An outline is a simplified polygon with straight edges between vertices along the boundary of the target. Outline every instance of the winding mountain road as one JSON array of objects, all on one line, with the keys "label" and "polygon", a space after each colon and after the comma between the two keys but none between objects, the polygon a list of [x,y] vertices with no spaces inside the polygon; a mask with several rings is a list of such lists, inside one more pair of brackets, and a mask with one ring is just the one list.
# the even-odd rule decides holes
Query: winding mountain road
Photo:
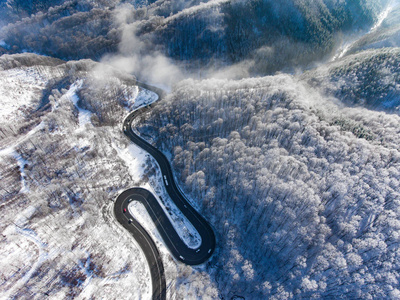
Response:
[{"label": "winding mountain road", "polygon": [[[176,184],[173,175],[171,167],[166,157],[157,149],[137,135],[132,128],[132,122],[134,118],[145,110],[149,109],[151,105],[144,107],[129,114],[124,121],[123,126],[123,131],[131,141],[146,151],[155,158],[160,168],[165,187],[170,197],[176,205],[197,230],[201,238],[201,245],[195,249],[189,248],[182,240],[176,231],[159,203],[152,193],[142,188],[132,188],[125,191],[119,195],[114,205],[114,214],[119,223],[127,229],[134,237],[142,249],[149,264],[153,286],[153,299],[165,299],[166,295],[166,288],[164,270],[160,254],[154,242],[146,231],[135,219],[130,213],[128,209],[129,202],[138,201],[142,203],[145,207],[156,226],[163,240],[173,256],[178,260],[189,265],[197,265],[203,263],[209,259],[213,253],[216,245],[215,235],[211,227],[208,223],[189,203]],[[160,100],[163,95],[163,91],[155,87],[143,83],[137,82],[137,85],[157,93]]]}]

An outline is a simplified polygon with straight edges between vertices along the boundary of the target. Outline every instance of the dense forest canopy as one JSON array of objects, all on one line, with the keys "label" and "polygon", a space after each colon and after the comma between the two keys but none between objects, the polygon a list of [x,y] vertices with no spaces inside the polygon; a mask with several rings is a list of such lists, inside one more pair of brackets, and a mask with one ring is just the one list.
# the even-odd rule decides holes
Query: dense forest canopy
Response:
[{"label": "dense forest canopy", "polygon": [[396,290],[396,280],[389,284],[388,278],[398,278],[399,258],[395,250],[398,245],[398,221],[400,153],[398,149],[400,118],[396,115],[368,111],[363,108],[343,108],[295,78],[285,75],[238,81],[188,81],[180,83],[171,95],[142,119],[141,132],[147,136],[155,137],[156,145],[167,152],[171,149],[174,168],[183,187],[217,229],[220,251],[213,261],[217,267],[212,271],[220,291],[225,295],[245,294],[255,298],[290,296],[298,298],[325,297],[367,298],[384,297]]},{"label": "dense forest canopy", "polygon": [[[376,21],[381,11],[387,4],[388,0],[370,1],[365,0],[347,1],[321,0],[317,1],[302,1],[298,0],[278,1],[268,0],[234,1],[223,0],[206,2],[194,1],[159,1],[155,2],[133,1],[74,1],[1,1],[0,7],[2,23],[0,38],[3,42],[3,53],[12,53],[27,51],[44,54],[64,59],[74,59],[89,58],[100,60],[104,54],[121,54],[125,56],[151,53],[168,57],[178,64],[192,70],[208,68],[214,69],[240,62],[252,74],[261,74],[272,73],[279,70],[292,70],[297,67],[304,67],[331,54],[338,47],[342,35],[351,32],[366,32]],[[126,43],[130,43],[130,47],[120,47]]]}]

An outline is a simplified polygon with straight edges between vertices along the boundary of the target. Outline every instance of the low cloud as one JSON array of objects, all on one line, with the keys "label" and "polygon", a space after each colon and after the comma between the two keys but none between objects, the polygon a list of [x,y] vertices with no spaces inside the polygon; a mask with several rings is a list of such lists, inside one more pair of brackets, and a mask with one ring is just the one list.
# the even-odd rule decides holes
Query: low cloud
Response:
[{"label": "low cloud", "polygon": [[102,62],[111,65],[119,70],[135,75],[140,80],[169,89],[174,83],[183,79],[184,77],[180,69],[168,58],[156,49],[152,49],[148,44],[137,37],[137,31],[138,25],[133,18],[132,12],[135,8],[131,5],[127,4],[119,7],[115,13],[115,21],[118,25],[121,32],[121,41],[119,45],[119,53],[107,55],[103,57]]},{"label": "low cloud", "polygon": [[[155,84],[168,90],[176,83],[186,78],[202,79],[207,78],[216,78],[237,79],[280,72],[295,73],[325,62],[328,56],[334,56],[333,49],[320,47],[303,40],[291,39],[287,36],[273,36],[274,30],[279,30],[271,24],[270,39],[260,41],[259,46],[245,39],[254,39],[258,36],[255,32],[250,38],[245,34],[246,28],[239,27],[243,32],[237,34],[227,27],[226,12],[223,8],[228,2],[233,10],[232,14],[238,13],[240,7],[247,9],[240,1],[218,0],[212,0],[192,5],[182,1],[173,2],[166,1],[161,5],[151,5],[136,9],[132,4],[121,4],[113,12],[114,24],[119,33],[120,40],[117,53],[108,54],[103,57],[102,61],[120,70],[134,75],[140,80]],[[184,34],[199,34],[198,42],[194,43],[188,40],[183,39]],[[215,32],[220,33],[221,39],[221,49],[215,50],[213,41],[217,38]],[[259,30],[263,30],[263,26],[255,22],[253,27]],[[328,26],[321,33],[329,33],[332,28]],[[288,12],[280,11],[281,14],[296,14],[290,10]],[[200,26],[195,30],[188,30],[194,26]],[[159,35],[168,36],[164,41]],[[170,38],[176,39],[173,43],[169,42]],[[238,55],[234,52],[231,48],[237,49]],[[183,43],[177,48],[177,42]],[[196,51],[189,47],[198,47]],[[230,61],[230,55],[236,56]],[[212,56],[209,51],[216,51]],[[289,28],[295,25],[288,23]],[[380,23],[386,18],[382,16]],[[313,18],[306,22],[314,22]]]}]

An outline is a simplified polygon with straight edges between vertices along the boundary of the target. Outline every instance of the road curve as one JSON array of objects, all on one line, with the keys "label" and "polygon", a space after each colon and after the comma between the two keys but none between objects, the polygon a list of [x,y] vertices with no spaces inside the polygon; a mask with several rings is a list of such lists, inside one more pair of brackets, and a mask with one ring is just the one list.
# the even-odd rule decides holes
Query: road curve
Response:
[{"label": "road curve", "polygon": [[[129,189],[120,194],[114,204],[114,214],[118,222],[131,233],[141,248],[146,258],[150,268],[150,273],[152,281],[152,299],[157,300],[162,300],[166,299],[166,286],[164,270],[160,254],[154,242],[146,231],[130,214],[128,209],[128,205],[133,199],[141,201],[143,196],[141,194],[150,194],[146,189],[132,188],[134,189]],[[140,193],[142,189],[144,193]],[[126,209],[126,213],[124,213],[124,209]]]},{"label": "road curve", "polygon": [[[165,280],[164,271],[160,255],[154,243],[146,232],[128,211],[127,207],[131,201],[140,201],[145,207],[156,226],[163,240],[173,256],[178,260],[189,265],[197,265],[203,263],[209,259],[215,250],[216,242],[215,235],[211,227],[208,223],[189,203],[176,184],[173,175],[171,167],[166,157],[157,149],[137,135],[132,129],[132,122],[136,116],[148,109],[152,106],[148,105],[129,114],[125,119],[123,125],[124,134],[134,143],[146,151],[155,158],[160,168],[165,187],[170,197],[185,216],[192,224],[196,229],[201,237],[201,245],[195,249],[189,248],[181,239],[169,220],[164,211],[152,193],[142,188],[132,188],[125,191],[118,196],[114,206],[114,213],[117,219],[127,230],[131,232],[142,248],[150,267],[153,285],[153,299],[165,299]],[[164,93],[159,89],[137,81],[137,85],[154,92],[159,95],[159,101]],[[124,208],[127,208],[124,214]]]}]

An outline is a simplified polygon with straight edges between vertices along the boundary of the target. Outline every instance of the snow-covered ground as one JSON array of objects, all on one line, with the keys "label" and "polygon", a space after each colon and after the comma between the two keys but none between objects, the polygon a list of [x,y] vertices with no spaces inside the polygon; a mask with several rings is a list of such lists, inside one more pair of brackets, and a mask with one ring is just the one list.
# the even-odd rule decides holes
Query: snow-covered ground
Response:
[{"label": "snow-covered ground", "polygon": [[[58,187],[47,183],[42,186],[36,186],[41,180],[40,174],[32,173],[38,166],[37,158],[28,159],[24,150],[26,146],[43,151],[48,145],[37,142],[49,128],[49,118],[26,133],[15,138],[12,144],[4,144],[0,151],[2,161],[14,160],[16,164],[15,169],[19,174],[15,179],[20,181],[19,196],[1,204],[3,217],[0,226],[2,237],[0,244],[0,299],[7,299],[29,295],[39,300],[48,294],[55,299],[70,297],[73,289],[81,290],[77,294],[83,299],[97,295],[101,297],[113,293],[122,297],[132,297],[138,299],[151,299],[150,276],[146,260],[132,238],[122,230],[116,229],[115,220],[108,220],[112,227],[101,219],[100,207],[94,210],[91,206],[96,199],[87,185],[88,191],[69,196],[66,189],[53,200],[59,203],[55,211],[50,208],[54,205],[47,201],[49,193],[57,193]],[[4,122],[13,122],[27,115],[23,107],[35,108],[40,102],[40,97],[48,79],[38,70],[33,67],[1,71],[0,84],[1,101],[2,105],[1,116]],[[56,116],[66,112],[70,100],[78,110],[78,128],[74,126],[72,111],[63,116],[62,123],[52,137],[55,149],[61,138],[67,141],[66,145],[76,149],[93,146],[93,140],[101,137],[93,133],[97,130],[90,124],[91,112],[79,107],[77,92],[82,87],[82,80],[78,80],[59,98],[49,114]],[[116,130],[109,128],[102,132],[113,140],[112,144],[123,144],[126,138]],[[133,167],[130,176],[139,179],[143,171],[139,165]],[[101,167],[113,169],[114,157],[109,153],[107,162]],[[68,207],[60,202],[64,197],[70,198]],[[43,156],[43,160],[58,154],[56,151]],[[47,167],[56,168],[56,164],[46,163]],[[106,175],[101,181],[109,185]],[[86,184],[90,184],[90,179],[83,177]],[[102,198],[108,195],[96,194]],[[69,184],[60,184],[66,188]],[[29,205],[24,210],[25,202]],[[7,175],[1,172],[0,177]],[[64,172],[68,172],[68,168],[64,168]],[[106,151],[111,152],[110,146]],[[88,161],[87,166],[93,164]]]},{"label": "snow-covered ground", "polygon": [[22,189],[21,187],[20,193],[25,193],[29,192],[29,188],[27,187],[25,179],[26,175],[24,170],[25,166],[28,162],[24,159],[23,159],[21,155],[15,152],[13,154],[14,157],[17,161],[21,176],[21,183]]},{"label": "snow-covered ground", "polygon": [[137,109],[138,108],[152,103],[158,100],[158,95],[151,91],[141,88],[137,87],[138,91],[135,98],[133,109]]},{"label": "snow-covered ground", "polygon": [[78,104],[79,98],[76,92],[82,86],[83,80],[79,80],[73,84],[65,95],[65,97],[70,97],[73,103],[78,110],[79,116],[78,115],[79,125],[82,130],[83,130],[85,125],[90,123],[92,113],[89,111],[80,107]]},{"label": "snow-covered ground", "polygon": [[36,107],[39,103],[42,90],[45,86],[48,79],[42,74],[38,72],[33,68],[28,68],[24,69],[18,69],[4,70],[0,71],[0,87],[1,103],[0,116],[1,122],[18,120],[22,117],[26,116],[26,112]]},{"label": "snow-covered ground", "polygon": [[[151,184],[147,184],[143,187],[151,191],[158,201],[177,232],[185,244],[190,248],[195,249],[201,245],[201,238],[197,231],[173,202],[166,191],[161,178],[161,173],[158,169],[154,178],[150,179]],[[144,227],[148,231],[153,233],[157,238],[162,240],[156,229],[153,225],[150,217],[142,205],[138,205],[132,202],[130,206],[133,216],[138,216],[138,220]],[[139,208],[143,207],[144,211]]]},{"label": "snow-covered ground", "polygon": [[112,143],[112,146],[117,152],[118,157],[122,159],[126,164],[128,166],[130,175],[133,176],[139,176],[144,173],[144,166],[146,159],[146,153],[138,147],[135,145],[131,144],[128,146],[124,148],[120,148],[114,143]]},{"label": "snow-covered ground", "polygon": [[29,266],[31,268],[13,285],[14,286],[10,289],[3,295],[4,299],[11,298],[12,295],[30,280],[32,276],[48,257],[47,245],[39,238],[36,232],[31,229],[25,227],[26,224],[35,212],[36,208],[32,206],[30,206],[22,212],[16,216],[15,222],[13,225],[9,225],[2,233],[6,236],[10,236],[17,234],[21,235],[33,243],[37,247],[36,251],[37,253],[35,262]]},{"label": "snow-covered ground", "polygon": [[[20,126],[33,120],[35,125],[20,133],[15,129],[11,135],[0,135],[0,211],[2,215],[0,223],[0,299],[21,298],[37,299],[92,298],[110,298],[151,299],[151,282],[147,261],[132,236],[118,224],[112,214],[113,202],[121,191],[131,187],[140,186],[151,189],[157,198],[162,197],[172,221],[185,242],[193,248],[199,244],[195,231],[170,204],[155,162],[148,159],[148,154],[134,145],[123,135],[120,126],[127,111],[157,100],[157,95],[141,88],[121,87],[122,94],[134,91],[125,97],[126,102],[115,111],[116,126],[95,126],[92,122],[95,117],[93,112],[83,108],[80,100],[87,101],[88,95],[85,91],[92,82],[78,73],[68,85],[51,92],[49,99],[51,107],[41,114],[32,116],[14,103],[26,82],[35,82],[25,104],[34,109],[40,102],[43,91],[47,88],[52,72],[62,74],[64,66],[56,70],[43,67],[18,68],[2,71],[1,88],[7,91],[1,102],[7,109],[7,118],[3,120],[6,128],[16,120],[21,120]],[[133,212],[153,237],[162,255],[168,288],[167,298],[175,298],[187,293],[179,287],[199,275],[203,282],[209,282],[208,274],[203,274],[204,266],[191,268],[173,260],[154,226],[153,222],[146,218],[146,212]],[[110,82],[111,89],[119,83],[118,79]],[[105,100],[113,101],[112,94]],[[19,83],[12,82],[18,77]],[[181,274],[188,275],[180,279]]]}]

